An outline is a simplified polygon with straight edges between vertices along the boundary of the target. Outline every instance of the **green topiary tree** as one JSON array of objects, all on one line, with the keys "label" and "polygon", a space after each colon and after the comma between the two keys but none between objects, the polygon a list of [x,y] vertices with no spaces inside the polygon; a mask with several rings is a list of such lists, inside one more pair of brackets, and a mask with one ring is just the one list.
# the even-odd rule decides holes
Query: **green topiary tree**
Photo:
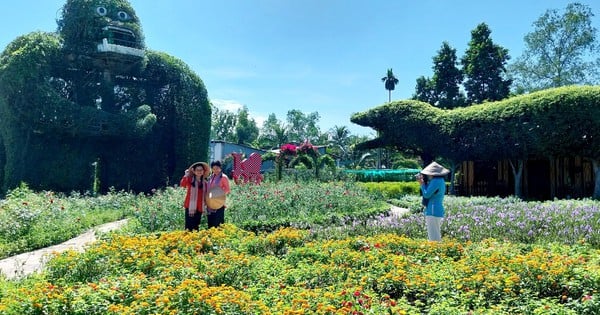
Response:
[{"label": "green topiary tree", "polygon": [[379,131],[380,137],[361,145],[361,147],[369,147],[391,145],[426,156],[447,158],[455,165],[462,161],[473,160],[510,160],[515,180],[515,195],[520,196],[520,186],[524,162],[530,158],[540,158],[574,156],[581,156],[592,161],[595,175],[595,188],[594,197],[600,198],[600,86],[571,86],[546,90],[499,101],[450,110],[441,110],[420,101],[403,101],[388,103],[365,112],[353,115],[351,121],[363,126],[370,126]]},{"label": "green topiary tree", "polygon": [[211,113],[206,90],[201,80],[181,61],[164,53],[145,50],[140,22],[127,0],[68,0],[63,7],[57,33],[36,32],[19,37],[9,44],[0,57],[0,170],[0,193],[16,186],[23,181],[36,189],[48,189],[64,191],[92,189],[90,183],[100,183],[100,190],[105,191],[110,187],[143,191],[162,186],[176,178],[194,160],[207,160]]}]

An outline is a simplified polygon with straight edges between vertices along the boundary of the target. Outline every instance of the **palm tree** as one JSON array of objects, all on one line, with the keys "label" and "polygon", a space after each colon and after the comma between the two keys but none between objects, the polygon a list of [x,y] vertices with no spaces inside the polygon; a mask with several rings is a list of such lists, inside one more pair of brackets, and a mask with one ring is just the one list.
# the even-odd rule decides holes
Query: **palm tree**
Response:
[{"label": "palm tree", "polygon": [[384,83],[385,85],[385,89],[389,91],[389,95],[388,102],[391,102],[391,93],[395,88],[396,84],[398,84],[399,80],[395,77],[391,68],[387,70],[387,75],[381,79]]},{"label": "palm tree", "polygon": [[[395,77],[391,68],[387,70],[387,74],[386,76],[382,78],[382,83],[383,81],[385,85],[385,89],[389,91],[388,98],[388,102],[391,102],[391,91],[395,89],[396,84],[398,84],[399,80]],[[378,148],[378,152],[377,167],[379,170],[381,167],[381,148]],[[379,137],[379,133],[378,131],[378,135]]]},{"label": "palm tree", "polygon": [[275,126],[274,125],[273,132],[274,132],[273,137],[274,143],[276,143],[278,148],[279,147],[288,142],[288,132],[287,128],[284,124],[280,124]]},{"label": "palm tree", "polygon": [[289,142],[288,132],[288,128],[282,122],[276,122],[265,128],[264,126],[262,130],[261,129],[262,134],[259,138],[259,147],[265,149],[276,149],[285,144]]},{"label": "palm tree", "polygon": [[329,138],[328,143],[333,147],[335,151],[339,150],[339,159],[343,160],[347,159],[349,142],[350,132],[346,126],[339,126],[335,125],[330,131],[329,134]]}]

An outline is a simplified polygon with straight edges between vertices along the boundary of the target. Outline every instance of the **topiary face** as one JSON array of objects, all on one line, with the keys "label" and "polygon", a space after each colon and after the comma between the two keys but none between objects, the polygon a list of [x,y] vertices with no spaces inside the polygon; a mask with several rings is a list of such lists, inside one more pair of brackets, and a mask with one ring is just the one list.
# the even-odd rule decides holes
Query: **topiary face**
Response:
[{"label": "topiary face", "polygon": [[85,56],[112,61],[118,63],[143,58],[144,40],[139,20],[129,2],[125,0],[68,0],[62,9],[62,15],[58,23],[58,31],[64,40],[64,48],[73,57]]}]

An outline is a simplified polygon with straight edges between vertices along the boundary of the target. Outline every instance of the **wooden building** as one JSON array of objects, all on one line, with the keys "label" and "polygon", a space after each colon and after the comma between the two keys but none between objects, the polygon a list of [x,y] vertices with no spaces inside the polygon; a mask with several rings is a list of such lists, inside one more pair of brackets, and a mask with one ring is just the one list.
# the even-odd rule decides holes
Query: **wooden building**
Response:
[{"label": "wooden building", "polygon": [[[592,161],[578,157],[560,158],[535,160],[527,160],[524,166],[522,178],[523,199],[540,200],[592,197],[595,183]],[[515,194],[514,177],[509,160],[495,162],[485,161],[470,161],[462,163],[456,174],[456,194],[464,196],[499,196],[504,197]]]}]

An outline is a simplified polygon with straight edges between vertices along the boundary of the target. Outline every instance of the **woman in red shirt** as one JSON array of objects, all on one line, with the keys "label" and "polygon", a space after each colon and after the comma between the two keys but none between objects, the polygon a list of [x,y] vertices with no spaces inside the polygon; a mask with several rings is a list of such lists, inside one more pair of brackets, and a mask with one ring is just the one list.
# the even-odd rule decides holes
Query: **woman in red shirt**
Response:
[{"label": "woman in red shirt", "polygon": [[204,206],[204,198],[206,190],[206,178],[209,173],[209,167],[207,163],[203,162],[196,162],[189,167],[186,171],[180,182],[180,186],[187,188],[186,196],[184,201],[185,215],[185,229],[189,231],[195,230],[198,231]]}]

